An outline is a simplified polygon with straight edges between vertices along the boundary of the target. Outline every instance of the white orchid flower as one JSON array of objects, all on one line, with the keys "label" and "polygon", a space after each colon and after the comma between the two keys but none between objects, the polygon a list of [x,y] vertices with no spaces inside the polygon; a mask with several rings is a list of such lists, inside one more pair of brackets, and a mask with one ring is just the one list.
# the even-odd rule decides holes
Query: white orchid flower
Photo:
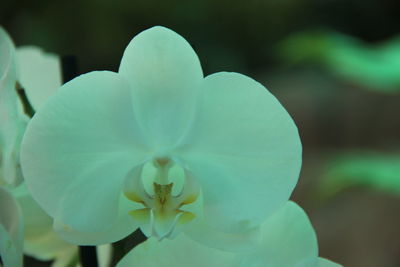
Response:
[{"label": "white orchid flower", "polygon": [[184,267],[188,266],[195,267],[306,267],[340,267],[340,265],[325,259],[318,257],[318,248],[316,234],[306,214],[299,206],[292,202],[289,202],[267,219],[261,226],[261,231],[262,241],[256,248],[249,252],[243,253],[233,253],[212,248],[200,244],[183,235],[181,235],[172,240],[163,240],[161,242],[154,238],[150,238],[129,252],[117,265],[117,267],[156,267],[160,266],[169,267]]},{"label": "white orchid flower", "polygon": [[23,140],[21,156],[23,172],[29,189],[42,208],[55,219],[57,228],[66,240],[79,244],[90,245],[114,242],[128,235],[139,227],[148,236],[154,236],[159,239],[174,237],[182,231],[192,238],[215,247],[236,250],[256,236],[259,224],[287,201],[297,181],[301,163],[301,145],[297,129],[292,119],[274,96],[259,83],[242,74],[221,72],[204,78],[198,57],[186,40],[171,30],[161,27],[155,27],[138,34],[126,48],[118,73],[106,71],[87,73],[65,84],[32,118]]},{"label": "white orchid flower", "polygon": [[0,27],[0,185],[16,186],[23,181],[22,177],[19,158],[20,145],[22,138],[28,119],[28,118],[23,112],[23,108],[17,93],[17,66],[15,52],[15,47],[7,33]]},{"label": "white orchid flower", "polygon": [[61,86],[61,72],[60,61],[58,57],[52,54],[45,53],[40,49],[36,47],[23,47],[16,49],[11,39],[5,30],[0,27],[0,185],[16,186],[21,183],[23,179],[20,168],[19,155],[20,145],[22,137],[29,119],[24,112],[23,107],[18,95],[17,90],[22,90],[22,88],[18,88],[18,82],[23,86],[30,103],[36,111],[56,89]]}]

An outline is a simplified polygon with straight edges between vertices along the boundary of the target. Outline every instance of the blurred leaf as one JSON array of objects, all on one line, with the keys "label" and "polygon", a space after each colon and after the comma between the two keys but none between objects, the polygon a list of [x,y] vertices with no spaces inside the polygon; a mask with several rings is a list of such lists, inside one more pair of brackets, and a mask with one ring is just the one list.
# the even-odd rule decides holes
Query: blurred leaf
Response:
[{"label": "blurred leaf", "polygon": [[334,195],[350,187],[358,186],[362,186],[390,193],[400,194],[400,155],[389,155],[371,152],[355,153],[344,154],[332,159],[328,166],[321,185],[321,193],[326,197]]},{"label": "blurred leaf", "polygon": [[290,37],[283,41],[279,47],[281,54],[283,60],[292,64],[305,63],[303,62],[316,63],[326,67],[331,71],[335,73],[342,78],[358,84],[369,89],[389,92],[400,91],[400,36],[377,45],[371,45],[363,42],[353,37],[329,31],[315,31],[309,32],[299,33]]}]

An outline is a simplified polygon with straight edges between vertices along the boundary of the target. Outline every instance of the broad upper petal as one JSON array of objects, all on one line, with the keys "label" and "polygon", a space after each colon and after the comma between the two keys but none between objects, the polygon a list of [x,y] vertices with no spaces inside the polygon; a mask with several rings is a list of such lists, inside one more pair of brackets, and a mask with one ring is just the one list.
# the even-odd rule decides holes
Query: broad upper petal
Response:
[{"label": "broad upper petal", "polygon": [[130,169],[141,163],[146,156],[147,148],[140,131],[136,125],[131,103],[130,87],[120,75],[115,72],[91,72],[83,75],[62,86],[58,92],[50,98],[31,120],[23,140],[21,155],[23,172],[29,189],[33,197],[50,216],[79,231],[95,233],[108,230],[116,222],[120,211],[123,181]]},{"label": "broad upper petal", "polygon": [[245,226],[252,227],[260,223],[269,215],[287,201],[297,181],[301,165],[301,145],[297,129],[291,117],[273,95],[266,90],[262,85],[248,77],[235,73],[218,73],[206,77],[199,102],[198,112],[191,130],[185,138],[177,152],[187,164],[187,168],[199,179],[204,197],[204,217],[209,224],[228,232],[241,231]]},{"label": "broad upper petal", "polygon": [[18,267],[22,266],[22,262],[23,236],[23,230],[22,217],[20,209],[16,201],[12,195],[4,188],[0,186],[0,253],[3,263],[5,267]]},{"label": "broad upper petal", "polygon": [[20,47],[16,51],[19,70],[19,80],[23,87],[30,103],[35,110],[38,110],[44,103],[62,84],[62,80],[61,65],[59,57],[54,54],[44,53],[40,48],[32,46],[26,46]]},{"label": "broad upper petal", "polygon": [[129,82],[133,89],[132,100],[138,122],[154,146],[161,147],[174,145],[187,129],[192,119],[198,94],[203,77],[201,66],[198,57],[186,40],[173,31],[163,27],[154,27],[140,33],[134,37],[124,52],[119,71]]}]

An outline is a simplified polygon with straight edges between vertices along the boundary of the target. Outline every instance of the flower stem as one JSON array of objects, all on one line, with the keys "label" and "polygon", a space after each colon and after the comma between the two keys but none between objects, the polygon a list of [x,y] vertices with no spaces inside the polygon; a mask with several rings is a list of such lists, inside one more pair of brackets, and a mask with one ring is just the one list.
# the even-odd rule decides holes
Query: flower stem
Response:
[{"label": "flower stem", "polygon": [[35,112],[26,95],[25,90],[24,90],[19,82],[17,82],[15,86],[18,97],[19,97],[23,107],[24,113],[30,117],[31,118],[32,118]]},{"label": "flower stem", "polygon": [[82,267],[98,267],[97,253],[96,248],[95,246],[79,246],[79,254]]},{"label": "flower stem", "polygon": [[63,56],[61,59],[61,64],[62,72],[63,82],[66,83],[73,79],[79,75],[78,72],[77,60],[75,56],[67,55],[68,56]]},{"label": "flower stem", "polygon": [[125,255],[127,253],[135,247],[146,240],[148,238],[140,231],[142,230],[138,229],[130,235],[123,239],[117,242],[113,243],[113,255],[112,262],[111,266],[116,266],[116,265]]}]

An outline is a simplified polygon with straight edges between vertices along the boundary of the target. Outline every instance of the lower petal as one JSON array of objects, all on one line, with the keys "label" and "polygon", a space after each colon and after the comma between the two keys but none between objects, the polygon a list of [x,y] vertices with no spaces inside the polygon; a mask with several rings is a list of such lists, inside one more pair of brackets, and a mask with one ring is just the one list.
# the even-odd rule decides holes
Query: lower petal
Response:
[{"label": "lower petal", "polygon": [[315,267],[342,267],[342,265],[338,264],[326,259],[322,258],[318,258],[317,262],[317,266]]},{"label": "lower petal", "polygon": [[200,244],[183,235],[181,235],[171,240],[165,239],[160,242],[155,238],[151,238],[142,243],[129,252],[117,265],[117,267],[148,267],[171,266],[179,266],[202,267],[206,266],[211,267],[234,267],[234,254],[207,247]]},{"label": "lower petal", "polygon": [[195,220],[191,225],[187,227],[184,233],[189,237],[197,242],[208,247],[214,248],[225,251],[234,252],[239,252],[248,251],[253,249],[260,244],[261,240],[260,231],[259,227],[247,230],[240,233],[229,233],[218,231],[208,225],[205,221],[201,220]]}]

